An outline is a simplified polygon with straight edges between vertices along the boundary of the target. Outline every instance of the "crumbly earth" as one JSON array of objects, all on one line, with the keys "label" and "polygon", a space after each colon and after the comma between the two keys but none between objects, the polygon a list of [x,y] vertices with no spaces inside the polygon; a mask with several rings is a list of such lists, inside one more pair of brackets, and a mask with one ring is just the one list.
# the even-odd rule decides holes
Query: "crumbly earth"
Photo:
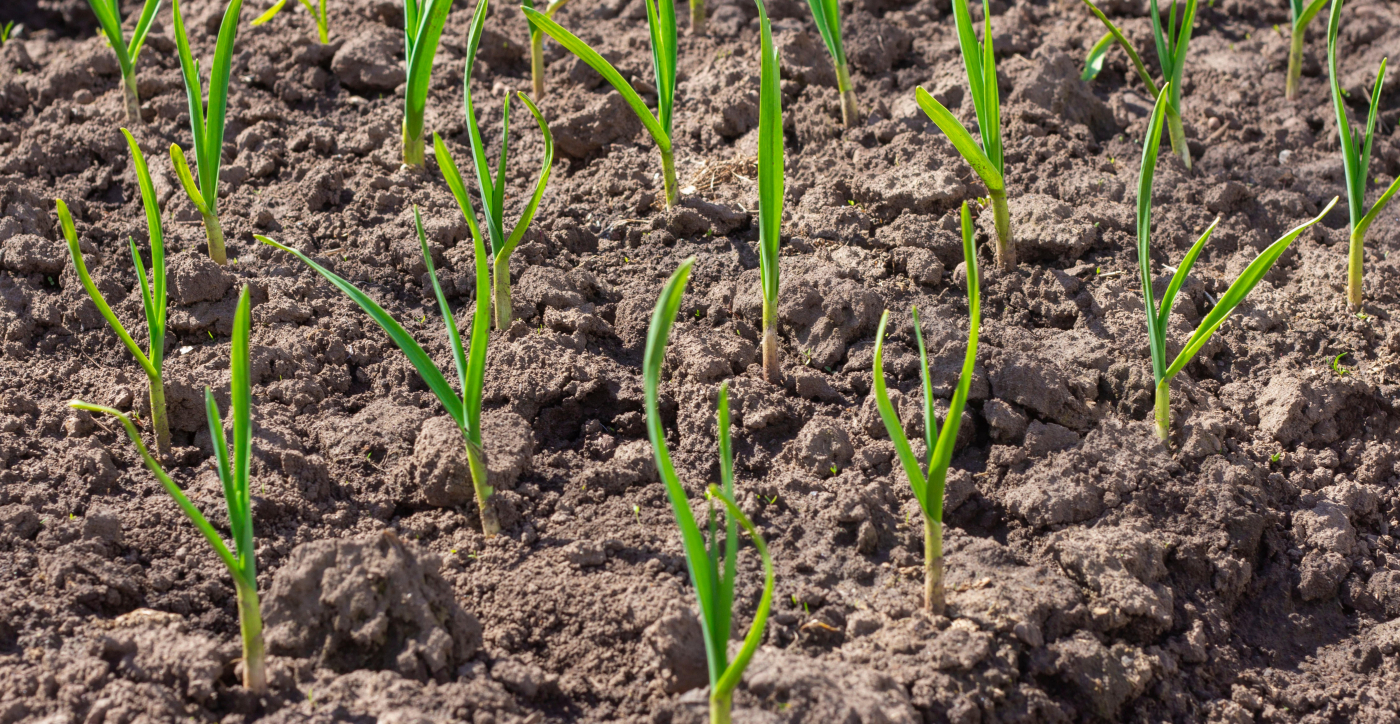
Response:
[{"label": "crumbly earth", "polygon": [[[255,231],[306,251],[382,301],[445,367],[451,355],[412,229],[412,205],[421,207],[440,276],[462,327],[472,315],[472,248],[467,227],[430,156],[426,172],[399,168],[402,6],[389,0],[332,0],[329,47],[295,3],[265,27],[243,26],[235,53],[220,205],[232,264],[207,262],[200,220],[172,173],[165,148],[191,141],[167,4],[138,60],[144,127],[133,129],[153,169],[171,257],[167,376],[174,444],[170,473],[219,527],[226,526],[200,394],[206,384],[227,401],[229,338],[238,288],[252,287],[257,556],[271,652],[269,696],[257,700],[240,687],[236,607],[230,577],[110,422],[65,407],[75,397],[145,414],[145,378],[80,289],[53,215],[53,198],[69,203],[98,286],[139,340],[145,332],[126,236],[147,245],[140,198],[125,143],[116,64],[83,0],[16,0],[0,10],[26,30],[0,49],[0,683],[0,723],[182,721],[701,722],[704,658],[681,548],[645,436],[639,361],[659,285],[684,257],[698,258],[669,353],[662,408],[675,459],[693,499],[718,476],[713,419],[718,383],[730,380],[740,496],[772,548],[777,567],[775,615],[737,694],[735,721],[885,724],[925,722],[1400,722],[1400,477],[1400,257],[1400,222],[1392,209],[1372,228],[1366,256],[1366,315],[1347,314],[1343,300],[1346,213],[1341,207],[1303,236],[1173,386],[1174,443],[1164,448],[1150,431],[1151,385],[1132,209],[1149,97],[1119,50],[1092,84],[1079,80],[1082,57],[1103,30],[1077,0],[992,0],[1012,214],[1024,263],[1012,274],[990,272],[990,213],[979,220],[984,316],[978,365],[948,488],[948,616],[921,613],[921,532],[915,503],[870,399],[873,334],[882,309],[893,314],[884,363],[909,431],[920,430],[910,305],[921,308],[939,402],[946,406],[966,344],[967,310],[955,208],[983,187],[913,102],[917,84],[972,119],[948,0],[856,0],[841,7],[863,122],[844,130],[829,60],[800,0],[769,2],[782,59],[788,175],[780,318],[784,385],[763,382],[755,352],[760,315],[753,174],[757,119],[756,10],[748,0],[712,1],[709,37],[681,36],[676,142],[683,201],[663,212],[656,149],[629,110],[593,72],[550,43],[544,110],[561,153],[538,217],[512,259],[517,324],[490,337],[486,443],[506,532],[483,539],[460,451],[439,405],[382,331],[302,263],[253,240]],[[1343,174],[1324,66],[1323,20],[1310,33],[1299,100],[1283,100],[1288,13],[1282,0],[1202,2],[1186,74],[1184,118],[1194,170],[1163,151],[1157,170],[1152,266],[1158,283],[1214,217],[1222,220],[1178,303],[1169,331],[1176,346],[1257,251],[1343,192]],[[526,24],[506,2],[493,9],[473,77],[488,148],[500,147],[501,97],[529,85]],[[572,3],[558,15],[654,99],[643,0]],[[1400,8],[1387,0],[1351,0],[1343,10],[1341,80],[1359,116],[1381,57],[1400,48]],[[455,5],[435,65],[427,119],[462,166],[470,158],[462,110],[463,46],[472,6]],[[1400,95],[1393,72],[1382,91],[1370,197],[1400,173]],[[517,106],[507,177],[511,219],[535,181],[543,140]],[[1102,4],[1156,67],[1144,0],[1106,0]],[[761,587],[757,555],[745,546],[737,602],[739,631],[750,622]],[[195,54],[211,57],[219,8],[185,2]]]}]

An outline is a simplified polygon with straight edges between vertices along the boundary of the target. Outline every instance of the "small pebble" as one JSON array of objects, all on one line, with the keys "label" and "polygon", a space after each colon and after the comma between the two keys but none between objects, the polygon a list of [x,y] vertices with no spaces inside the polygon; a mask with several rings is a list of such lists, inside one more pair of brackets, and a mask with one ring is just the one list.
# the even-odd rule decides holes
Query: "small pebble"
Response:
[{"label": "small pebble", "polygon": [[90,90],[86,89],[78,89],[73,95],[73,101],[81,105],[86,105],[91,104],[94,100],[94,96]]},{"label": "small pebble", "polygon": [[1285,165],[1289,163],[1293,154],[1292,150],[1285,149],[1280,152],[1278,157],[1280,165]]}]

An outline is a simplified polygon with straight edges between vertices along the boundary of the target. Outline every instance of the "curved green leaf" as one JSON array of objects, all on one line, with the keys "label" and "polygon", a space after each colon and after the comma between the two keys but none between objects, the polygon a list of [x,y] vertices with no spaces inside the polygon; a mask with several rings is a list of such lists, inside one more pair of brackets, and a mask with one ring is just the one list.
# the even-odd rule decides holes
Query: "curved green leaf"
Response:
[{"label": "curved green leaf", "polygon": [[1107,52],[1114,44],[1115,38],[1112,32],[1107,32],[1090,50],[1085,59],[1085,67],[1080,79],[1087,82],[1094,79],[1101,71],[1106,59]]},{"label": "curved green leaf", "polygon": [[929,117],[943,132],[958,151],[983,181],[989,191],[1005,191],[1005,184],[1003,175],[957,118],[923,88],[916,87],[916,101]]},{"label": "curved green leaf", "polygon": [[1161,301],[1158,305],[1158,328],[1165,333],[1176,296],[1207,242],[1220,222],[1218,216],[1191,248],[1178,266]]},{"label": "curved green leaf", "polygon": [[1319,215],[1291,230],[1259,254],[1230,286],[1214,307],[1204,318],[1164,376],[1163,380],[1169,380],[1189,362],[1225,320],[1253,289],[1288,247],[1304,231],[1324,218],[1339,201],[1335,196]]},{"label": "curved green leaf", "polygon": [[73,399],[69,404],[71,408],[109,415],[119,420],[147,466],[185,514],[215,550],[219,558],[234,575],[238,575],[240,568],[238,562],[233,556],[217,532],[177,485],[166,474],[141,441],[139,433],[129,418],[118,410]]},{"label": "curved green leaf", "polygon": [[1137,51],[1123,34],[1091,0],[1083,0],[1090,10],[1106,27],[1108,31],[1129,56],[1140,78],[1154,99],[1159,95],[1158,87],[1151,77]]},{"label": "curved green leaf", "polygon": [[463,408],[463,404],[433,361],[411,335],[381,307],[368,296],[349,282],[321,266],[299,251],[283,245],[267,237],[254,234],[258,241],[294,255],[330,282],[359,306],[378,324],[405,355],[428,387],[434,392],[448,413],[461,428],[467,429]]},{"label": "curved green leaf", "polygon": [[873,387],[878,412],[909,480],[910,485],[922,509],[926,512],[930,511],[927,488],[927,479],[910,445],[901,423],[888,397],[883,367],[883,342],[890,313],[886,309],[882,314],[877,330],[873,360]]},{"label": "curved green leaf", "polygon": [[764,588],[753,621],[738,653],[713,686],[721,696],[730,694],[742,679],[742,675],[761,642],[771,608],[775,581],[774,567],[766,544],[754,525],[735,503],[731,496],[711,485],[709,489],[712,496],[720,500],[724,505],[730,518],[737,521],[749,535],[763,562],[764,574]]},{"label": "curved green leaf", "polygon": [[92,281],[83,259],[70,213],[65,203],[61,199],[55,202],[62,230],[68,245],[70,255],[82,285],[102,316],[132,354],[149,377],[154,380],[159,378],[159,371],[140,349],[108,305]]},{"label": "curved green leaf", "polygon": [[612,85],[623,98],[646,128],[659,148],[665,153],[671,149],[669,133],[657,118],[650,111],[633,88],[610,63],[581,40],[547,16],[531,8],[522,7],[522,12],[544,32],[582,60]]},{"label": "curved green leaf", "polygon": [[541,112],[525,93],[517,92],[518,96],[534,117],[543,136],[544,148],[541,170],[530,199],[508,238],[499,253],[508,257],[516,247],[531,223],[541,201],[551,174],[555,154],[553,137],[550,129]]},{"label": "curved green leaf", "polygon": [[715,641],[717,614],[715,610],[717,582],[712,575],[704,536],[695,520],[685,491],[676,472],[667,448],[659,410],[659,387],[661,371],[670,332],[679,310],[684,289],[694,264],[694,257],[684,260],[664,286],[653,313],[648,330],[643,363],[644,398],[648,435],[652,445],[658,472],[663,483],[677,523],[700,610],[711,683],[717,683],[723,674],[720,662],[727,657],[723,648],[727,642]]}]

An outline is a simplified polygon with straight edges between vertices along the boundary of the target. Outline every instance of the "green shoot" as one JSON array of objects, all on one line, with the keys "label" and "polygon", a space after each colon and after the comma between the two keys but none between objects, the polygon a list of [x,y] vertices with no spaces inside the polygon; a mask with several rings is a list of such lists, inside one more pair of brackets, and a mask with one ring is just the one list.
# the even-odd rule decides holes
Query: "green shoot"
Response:
[{"label": "green shoot", "polygon": [[[543,41],[544,33],[536,26],[534,22],[527,19],[527,23],[530,29],[530,51],[533,94],[537,98],[543,99],[545,92],[544,61],[543,54]],[[544,13],[547,17],[551,18],[570,0],[554,0],[546,6]],[[535,8],[533,0],[523,0],[523,7]]]},{"label": "green shoot", "polygon": [[1379,95],[1383,87],[1388,59],[1382,58],[1372,91],[1368,119],[1361,137],[1353,135],[1347,115],[1343,92],[1339,79],[1337,43],[1342,2],[1333,0],[1328,25],[1327,56],[1332,100],[1338,123],[1338,135],[1343,155],[1350,225],[1347,297],[1350,310],[1354,312],[1361,310],[1363,298],[1363,245],[1365,236],[1370,226],[1400,189],[1400,178],[1396,179],[1368,211],[1365,205],[1367,178],[1380,102]]},{"label": "green shoot", "polygon": [[[137,59],[160,5],[160,0],[146,0],[129,44],[124,40],[121,28],[122,22],[118,0],[87,0],[97,18],[101,28],[116,56],[122,77],[121,84],[124,97],[126,118],[129,124],[142,124],[135,72]],[[0,42],[8,40],[9,30],[7,26],[4,38]]]},{"label": "green shoot", "polygon": [[1341,366],[1340,360],[1348,354],[1348,352],[1343,352],[1338,354],[1331,359],[1330,365],[1332,369],[1340,378],[1350,374],[1351,370]]},{"label": "green shoot", "polygon": [[1291,45],[1287,72],[1285,98],[1291,100],[1296,97],[1300,76],[1305,34],[1307,27],[1319,12],[1327,0],[1289,0],[1291,17]]},{"label": "green shoot", "polygon": [[[722,488],[710,484],[706,495],[712,505],[718,500],[725,510],[726,523],[723,541],[719,535],[714,508],[711,512],[708,540],[694,518],[687,495],[671,461],[658,406],[658,389],[669,333],[676,319],[684,289],[694,263],[693,257],[682,262],[662,290],[649,327],[643,365],[644,394],[648,432],[658,468],[676,519],[700,609],[710,683],[710,724],[729,724],[733,691],[761,641],[772,602],[775,572],[766,545],[753,524],[734,502],[733,468],[727,383],[720,386],[718,408],[718,431]],[[731,662],[728,657],[737,557],[737,522],[749,535],[762,559],[765,577],[763,593],[743,645]]]},{"label": "green shoot", "polygon": [[833,61],[841,103],[843,123],[848,129],[859,123],[859,110],[850,78],[847,60],[844,50],[839,7],[839,0],[808,0],[815,24]]},{"label": "green shoot", "polygon": [[624,99],[653,138],[661,155],[666,208],[672,207],[678,199],[678,192],[672,142],[674,100],[677,77],[677,36],[674,4],[668,0],[646,0],[658,110],[654,116],[633,88],[611,64],[583,41],[558,24],[549,16],[527,5],[521,7],[532,27],[547,34],[601,75]]},{"label": "green shoot", "polygon": [[916,100],[983,181],[988,190],[997,233],[996,260],[1000,269],[1010,272],[1016,265],[1016,252],[1012,239],[1006,197],[1000,104],[989,10],[983,0],[984,27],[982,44],[976,39],[967,0],[953,0],[953,7],[962,55],[977,118],[980,146],[957,118],[946,108],[921,87],[916,88]]},{"label": "green shoot", "polygon": [[973,228],[967,204],[963,203],[961,209],[961,223],[965,261],[967,265],[967,286],[970,320],[969,339],[960,376],[940,431],[936,420],[928,360],[917,309],[911,308],[920,359],[926,451],[922,462],[915,456],[898,417],[888,397],[882,364],[883,343],[889,315],[887,309],[882,315],[876,336],[873,379],[878,411],[899,457],[923,513],[925,534],[925,610],[941,616],[945,608],[942,555],[943,524],[942,517],[946,478],[974,371],[980,326],[980,282],[973,239]]},{"label": "green shoot", "polygon": [[[17,37],[15,21],[9,21],[0,26],[0,46],[7,42],[13,37]],[[22,25],[18,27],[22,30]]]},{"label": "green shoot", "polygon": [[402,126],[402,162],[408,166],[422,166],[424,161],[425,140],[424,119],[433,63],[452,0],[404,0],[406,84],[404,114]]},{"label": "green shoot", "polygon": [[763,325],[762,354],[764,379],[770,383],[779,384],[782,376],[778,356],[776,324],[780,266],[779,259],[780,234],[784,202],[784,144],[778,55],[772,38],[769,20],[763,0],[756,0],[759,12],[761,44],[760,111],[757,171],[759,194],[760,262],[763,304]]},{"label": "green shoot", "polygon": [[1151,358],[1155,385],[1155,422],[1158,436],[1165,444],[1170,438],[1170,382],[1175,375],[1191,361],[1226,319],[1254,288],[1288,247],[1309,227],[1319,222],[1339,201],[1335,197],[1318,216],[1288,232],[1260,253],[1228,288],[1183,346],[1175,360],[1167,364],[1167,332],[1172,306],[1189,273],[1219,221],[1213,222],[1187,253],[1175,270],[1160,304],[1154,304],[1152,292],[1153,284],[1150,266],[1151,192],[1164,118],[1170,102],[1166,87],[1154,105],[1142,157],[1137,200],[1137,247],[1146,313]]},{"label": "green shoot", "polygon": [[[505,94],[502,145],[494,181],[487,161],[481,134],[474,111],[470,87],[472,70],[488,7],[488,0],[480,0],[468,35],[464,87],[464,105],[473,158],[491,247],[496,328],[500,330],[508,329],[513,319],[510,285],[509,258],[526,231],[540,203],[551,172],[554,155],[553,137],[545,120],[535,104],[522,92],[517,95],[534,116],[544,138],[544,151],[541,171],[531,198],[507,238],[504,225],[504,197],[509,129],[510,93]],[[440,165],[464,216],[474,214],[455,164],[435,133],[434,146]]]},{"label": "green shoot", "polygon": [[[1173,151],[1189,170],[1192,166],[1190,151],[1187,146],[1181,118],[1181,91],[1185,62],[1197,9],[1197,0],[1184,0],[1180,26],[1177,25],[1177,1],[1172,0],[1165,30],[1157,0],[1150,0],[1150,15],[1157,54],[1163,71],[1164,85],[1162,89],[1170,94],[1166,122]],[[1140,78],[1154,99],[1158,97],[1160,91],[1149,74],[1139,54],[1126,37],[1091,0],[1082,0],[1107,29],[1108,35],[1122,47],[1132,61]],[[1102,66],[1102,55],[1107,52],[1106,42],[1103,38],[1091,49],[1082,79],[1091,80]]]},{"label": "green shoot", "polygon": [[262,628],[257,589],[256,566],[249,478],[251,459],[251,398],[249,368],[250,312],[250,290],[246,285],[241,292],[234,321],[231,355],[231,406],[233,418],[233,460],[230,464],[223,423],[211,390],[205,387],[205,407],[217,462],[216,469],[222,485],[233,542],[232,550],[199,510],[165,472],[144,445],[134,424],[128,416],[117,410],[76,400],[69,403],[72,408],[110,415],[118,419],[149,469],[212,547],[229,571],[235,584],[244,657],[243,686],[256,694],[264,694],[267,688]]},{"label": "green shoot", "polygon": [[151,247],[151,279],[149,283],[141,257],[133,239],[128,239],[134,266],[137,273],[148,333],[148,352],[142,352],[95,286],[86,267],[69,210],[62,200],[56,200],[57,211],[73,264],[82,285],[108,324],[135,358],[148,377],[152,425],[157,456],[164,461],[170,454],[170,435],[162,373],[167,315],[166,275],[162,229],[156,193],[143,155],[133,136],[123,128],[136,171],[147,221]]},{"label": "green shoot", "polygon": [[[318,5],[313,4],[312,0],[299,0],[302,6],[306,9],[313,19],[317,28],[320,44],[327,44],[329,40],[328,27],[328,17],[325,0],[317,0]],[[289,0],[278,0],[278,2],[257,18],[250,24],[257,27],[267,22],[277,15],[283,8]]]},{"label": "green shoot", "polygon": [[198,177],[197,181],[191,173],[185,154],[177,144],[171,144],[170,153],[173,164],[187,194],[202,215],[211,259],[222,266],[226,261],[223,230],[218,218],[218,185],[225,126],[232,55],[241,13],[242,0],[231,0],[225,11],[217,38],[215,53],[210,69],[207,112],[205,106],[199,64],[192,56],[180,10],[179,0],[173,0],[173,16],[179,57],[186,90]]},{"label": "green shoot", "polygon": [[[484,242],[473,215],[466,215],[475,245],[476,301],[468,345],[465,349],[452,311],[438,281],[419,212],[414,206],[415,226],[424,260],[438,304],[443,315],[461,394],[460,398],[432,359],[404,328],[378,304],[351,283],[313,261],[301,252],[283,245],[265,236],[254,235],[259,241],[292,254],[310,267],[357,304],[384,331],[406,356],[425,384],[437,397],[447,413],[456,423],[463,436],[472,482],[480,511],[483,533],[489,537],[500,532],[500,524],[492,499],[493,489],[488,483],[486,464],[481,435],[481,411],[489,329],[489,280]],[[440,164],[446,154],[438,155]]]}]

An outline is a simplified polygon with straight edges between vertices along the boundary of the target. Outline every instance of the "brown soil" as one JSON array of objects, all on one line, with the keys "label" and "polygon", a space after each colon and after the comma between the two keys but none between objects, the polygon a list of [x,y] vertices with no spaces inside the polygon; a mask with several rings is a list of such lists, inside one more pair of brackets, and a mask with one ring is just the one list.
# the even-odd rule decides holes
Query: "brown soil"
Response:
[{"label": "brown soil", "polygon": [[[445,366],[450,356],[412,232],[410,204],[421,205],[450,300],[469,317],[471,243],[440,173],[398,169],[401,5],[387,0],[332,0],[332,46],[315,45],[309,17],[293,11],[239,35],[225,154],[223,220],[233,264],[221,270],[205,260],[203,231],[163,152],[190,132],[166,5],[139,61],[144,127],[137,132],[157,179],[172,257],[169,387],[176,479],[216,521],[223,513],[198,391],[206,384],[226,395],[229,332],[238,285],[254,288],[255,516],[273,692],[257,701],[238,686],[235,600],[229,576],[109,422],[68,411],[71,397],[142,410],[145,380],[78,286],[52,213],[55,196],[71,206],[99,286],[133,330],[142,314],[125,236],[146,239],[139,194],[123,140],[116,64],[82,0],[17,0],[0,12],[29,26],[0,56],[0,722],[253,721],[700,722],[703,655],[681,548],[644,433],[639,365],[647,321],[661,283],[683,257],[699,257],[673,341],[662,405],[678,465],[692,493],[717,477],[713,406],[719,381],[731,379],[740,495],[774,550],[778,601],[766,638],[737,695],[736,721],[882,724],[1070,721],[1393,722],[1400,720],[1400,490],[1400,326],[1400,222],[1392,209],[1372,229],[1366,265],[1367,317],[1344,311],[1345,212],[1340,208],[1301,239],[1175,385],[1173,448],[1155,442],[1132,204],[1149,98],[1119,51],[1093,84],[1078,80],[1081,56],[1102,30],[1077,0],[992,1],[1020,270],[984,279],[983,345],[949,489],[948,618],[922,615],[918,511],[869,398],[873,333],[882,308],[894,313],[885,362],[906,420],[915,420],[917,371],[907,308],[923,309],[938,393],[947,399],[962,356],[967,315],[953,211],[982,188],[913,102],[916,84],[971,118],[948,0],[861,0],[843,6],[853,74],[868,122],[845,131],[828,60],[800,0],[770,2],[783,62],[789,173],[780,324],[786,386],[764,384],[755,357],[759,306],[752,164],[757,120],[756,12],[748,0],[711,1],[710,37],[682,37],[676,132],[683,205],[661,213],[657,154],[641,127],[598,77],[556,46],[547,48],[550,93],[541,101],[562,155],[537,221],[514,258],[518,324],[491,337],[487,403],[492,475],[504,503],[506,534],[485,541],[439,406],[391,344],[351,303],[293,259],[253,242],[255,231],[310,252],[381,299]],[[1203,2],[1186,75],[1185,126],[1197,167],[1189,172],[1164,150],[1157,175],[1154,266],[1173,264],[1216,214],[1223,220],[1180,301],[1171,332],[1177,343],[1257,250],[1343,192],[1340,156],[1322,68],[1324,21],[1315,22],[1298,102],[1283,101],[1287,11],[1282,0]],[[505,2],[495,7],[474,76],[488,145],[499,142],[499,97],[529,84],[525,23]],[[571,4],[559,17],[646,87],[651,77],[642,0]],[[1342,78],[1358,114],[1381,56],[1400,49],[1400,10],[1389,0],[1352,0],[1344,10]],[[428,122],[466,163],[461,60],[471,3],[453,9],[435,70]],[[1390,74],[1370,176],[1384,185],[1400,171],[1400,95]],[[517,210],[537,171],[540,135],[518,114],[512,141],[509,206]],[[217,9],[208,1],[187,3],[195,55],[211,56]],[[1152,45],[1142,0],[1103,3],[1141,48]],[[745,549],[737,617],[747,627],[760,589],[757,559]]]}]

